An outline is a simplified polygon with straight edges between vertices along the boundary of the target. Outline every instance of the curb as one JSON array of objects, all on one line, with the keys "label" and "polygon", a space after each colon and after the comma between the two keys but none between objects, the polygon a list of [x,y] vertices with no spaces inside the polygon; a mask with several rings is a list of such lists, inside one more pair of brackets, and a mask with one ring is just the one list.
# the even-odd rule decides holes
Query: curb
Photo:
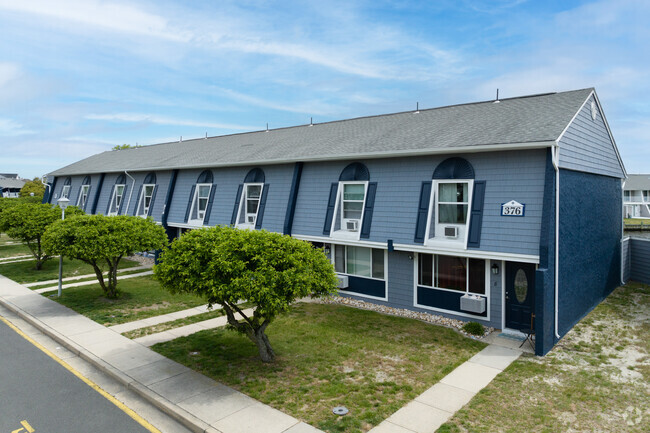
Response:
[{"label": "curb", "polygon": [[49,337],[82,359],[90,363],[104,373],[141,397],[151,404],[195,433],[220,433],[219,431],[153,391],[82,347],[42,322],[37,318],[26,312],[0,296],[0,303],[8,309]]}]

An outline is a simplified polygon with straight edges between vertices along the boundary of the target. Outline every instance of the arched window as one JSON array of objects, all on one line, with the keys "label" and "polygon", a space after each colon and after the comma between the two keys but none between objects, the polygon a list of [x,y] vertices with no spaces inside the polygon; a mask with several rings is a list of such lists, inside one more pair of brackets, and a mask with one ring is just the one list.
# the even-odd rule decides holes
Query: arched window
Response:
[{"label": "arched window", "polygon": [[324,229],[324,234],[334,237],[350,239],[368,238],[377,183],[369,182],[370,176],[368,168],[363,163],[355,162],[346,166],[340,174],[338,183],[333,183],[331,187]]},{"label": "arched window", "polygon": [[258,168],[253,168],[247,174],[244,179],[244,184],[240,185],[238,192],[236,201],[235,226],[242,228],[260,228],[268,191],[268,186],[265,182],[265,175],[262,169]]},{"label": "arched window", "polygon": [[213,173],[209,170],[204,170],[198,177],[196,183],[192,188],[190,195],[191,199],[191,204],[188,209],[186,220],[189,224],[196,225],[202,225],[208,222],[214,194],[215,185],[213,185]]},{"label": "arched window", "polygon": [[126,179],[124,174],[120,174],[116,179],[113,189],[107,213],[108,216],[118,215],[122,209],[123,201],[127,186],[126,185]]},{"label": "arched window", "polygon": [[60,198],[64,198],[69,199],[70,190],[71,186],[71,177],[67,177],[65,181],[62,189],[61,196]]},{"label": "arched window", "polygon": [[[474,193],[475,175],[472,165],[465,159],[458,157],[453,157],[444,160],[435,168],[431,181],[422,182],[414,242],[424,243],[432,241],[437,243],[441,242],[450,247],[466,247],[469,231],[468,226],[472,201]],[[480,186],[480,199],[482,208],[485,181],[477,182]]]},{"label": "arched window", "polygon": [[156,176],[154,172],[149,172],[145,178],[138,195],[138,204],[136,208],[136,215],[145,218],[151,215],[154,200],[157,187],[156,182]]},{"label": "arched window", "polygon": [[88,197],[90,190],[91,179],[90,176],[86,176],[83,180],[82,184],[80,188],[79,193],[77,200],[77,206],[83,210],[85,210],[88,199]]}]

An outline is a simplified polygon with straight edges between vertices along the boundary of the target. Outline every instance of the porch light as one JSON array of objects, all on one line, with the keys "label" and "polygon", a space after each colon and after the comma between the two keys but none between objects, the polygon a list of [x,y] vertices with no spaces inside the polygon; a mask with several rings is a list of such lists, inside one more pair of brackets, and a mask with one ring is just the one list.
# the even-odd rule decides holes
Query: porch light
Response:
[{"label": "porch light", "polygon": [[497,275],[499,272],[499,268],[497,264],[493,264],[491,268],[492,272],[492,274]]}]

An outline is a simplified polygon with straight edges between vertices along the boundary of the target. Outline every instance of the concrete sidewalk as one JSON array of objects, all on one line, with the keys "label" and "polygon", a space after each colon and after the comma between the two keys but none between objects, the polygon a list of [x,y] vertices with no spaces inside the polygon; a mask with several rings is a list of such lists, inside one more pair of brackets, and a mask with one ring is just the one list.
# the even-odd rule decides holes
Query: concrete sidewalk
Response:
[{"label": "concrete sidewalk", "polygon": [[123,336],[118,333],[95,322],[0,275],[0,303],[78,356],[92,363],[115,379],[179,421],[193,432],[220,433],[313,433],[321,431],[311,426],[187,368],[156,353],[144,346]]}]

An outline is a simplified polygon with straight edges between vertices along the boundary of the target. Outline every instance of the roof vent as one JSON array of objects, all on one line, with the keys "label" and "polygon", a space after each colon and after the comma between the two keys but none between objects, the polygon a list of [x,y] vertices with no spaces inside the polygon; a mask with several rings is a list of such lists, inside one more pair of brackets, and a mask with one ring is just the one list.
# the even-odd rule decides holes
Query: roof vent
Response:
[{"label": "roof vent", "polygon": [[499,90],[497,87],[496,94],[496,98],[494,102],[494,103],[498,103],[500,102],[499,97]]},{"label": "roof vent", "polygon": [[415,110],[414,114],[419,114],[419,102],[416,102],[416,112]]}]

